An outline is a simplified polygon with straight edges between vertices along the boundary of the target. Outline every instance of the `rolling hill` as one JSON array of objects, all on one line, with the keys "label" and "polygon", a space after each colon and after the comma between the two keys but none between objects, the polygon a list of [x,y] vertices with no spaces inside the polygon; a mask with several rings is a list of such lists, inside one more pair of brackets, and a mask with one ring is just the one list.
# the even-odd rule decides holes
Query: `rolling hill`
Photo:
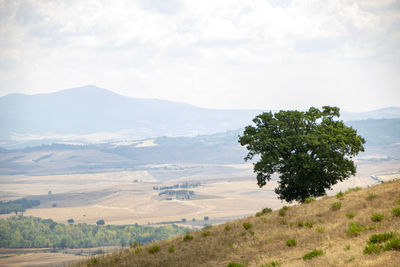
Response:
[{"label": "rolling hill", "polygon": [[199,231],[192,232],[183,236],[140,246],[135,245],[130,248],[114,253],[90,259],[74,266],[229,266],[233,267],[254,266],[268,267],[273,266],[398,266],[400,258],[400,179],[365,189],[354,188],[336,196],[324,198],[304,204],[283,208],[278,211],[265,210],[254,216],[220,225],[211,226]]}]

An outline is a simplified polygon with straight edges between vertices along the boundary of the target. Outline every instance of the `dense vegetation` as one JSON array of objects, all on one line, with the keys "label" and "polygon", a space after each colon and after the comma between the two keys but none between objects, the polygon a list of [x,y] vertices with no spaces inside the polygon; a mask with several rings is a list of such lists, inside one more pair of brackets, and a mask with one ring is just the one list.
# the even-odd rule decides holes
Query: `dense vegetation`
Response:
[{"label": "dense vegetation", "polygon": [[84,248],[102,246],[122,245],[127,246],[134,242],[141,243],[147,243],[156,240],[165,239],[185,232],[189,229],[174,225],[170,225],[163,227],[152,227],[137,225],[126,225],[122,226],[112,225],[92,225],[86,224],[68,225],[57,223],[50,219],[43,219],[34,217],[18,216],[14,216],[10,218],[0,220],[0,247],[13,248],[41,248],[45,247],[60,248]]},{"label": "dense vegetation", "polygon": [[6,214],[14,212],[16,213],[19,212],[23,212],[27,209],[36,206],[40,205],[40,201],[38,200],[28,200],[24,198],[20,199],[11,201],[0,201],[0,214]]},{"label": "dense vegetation", "polygon": [[174,196],[178,199],[190,199],[191,196],[195,194],[194,191],[188,190],[166,190],[164,191],[159,193],[159,196],[163,195]]}]

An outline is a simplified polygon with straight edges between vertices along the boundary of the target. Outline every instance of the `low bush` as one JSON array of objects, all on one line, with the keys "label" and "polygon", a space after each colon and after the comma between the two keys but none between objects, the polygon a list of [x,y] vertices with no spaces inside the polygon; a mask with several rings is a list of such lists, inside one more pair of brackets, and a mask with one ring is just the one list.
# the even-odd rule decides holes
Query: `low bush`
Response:
[{"label": "low bush", "polygon": [[206,237],[210,235],[210,232],[208,231],[203,231],[202,234],[203,237]]},{"label": "low bush", "polygon": [[293,238],[292,239],[288,239],[286,242],[286,245],[289,247],[296,246],[297,244],[297,240]]},{"label": "low bush", "polygon": [[243,223],[243,227],[247,230],[251,228],[252,226],[252,224],[248,222],[244,222],[246,223]]},{"label": "low bush", "polygon": [[373,213],[370,218],[373,222],[379,222],[383,220],[385,216],[382,214],[377,213]]},{"label": "low bush", "polygon": [[225,231],[229,231],[231,228],[231,226],[230,225],[226,225],[225,227]]},{"label": "low bush", "polygon": [[305,203],[307,204],[312,202],[316,200],[314,197],[308,197],[310,198],[306,198],[304,202]]},{"label": "low bush", "polygon": [[313,258],[319,256],[323,255],[323,251],[321,250],[314,249],[314,250],[308,253],[303,256],[303,260],[308,260]]},{"label": "low bush", "polygon": [[183,237],[183,241],[189,241],[194,239],[194,237],[188,233]]},{"label": "low bush", "polygon": [[371,200],[375,198],[376,198],[376,194],[372,193],[371,193],[367,195],[366,200]]},{"label": "low bush", "polygon": [[382,249],[382,246],[380,244],[376,244],[372,243],[370,244],[369,244],[364,248],[363,253],[366,254],[370,254],[374,253],[375,254],[379,254]]},{"label": "low bush", "polygon": [[355,218],[355,213],[354,212],[350,212],[346,214],[346,217],[349,219],[353,218],[354,216]]},{"label": "low bush", "polygon": [[225,266],[228,267],[245,267],[241,264],[236,262],[230,262]]},{"label": "low bush", "polygon": [[400,250],[400,238],[398,237],[394,237],[392,238],[385,244],[384,249],[385,251],[392,250]]},{"label": "low bush", "polygon": [[159,251],[160,251],[160,247],[158,246],[154,246],[148,249],[148,253],[153,254]]},{"label": "low bush", "polygon": [[400,207],[396,207],[398,208],[393,208],[392,210],[392,214],[397,217],[399,217],[400,215]]},{"label": "low bush", "polygon": [[322,227],[317,227],[316,231],[319,233],[322,233],[326,230]]},{"label": "low bush", "polygon": [[369,243],[380,243],[385,242],[394,237],[394,233],[392,232],[388,233],[374,234],[370,236]]},{"label": "low bush", "polygon": [[261,267],[279,267],[280,265],[281,264],[277,261],[273,261],[265,265],[261,265]]},{"label": "low bush", "polygon": [[335,197],[340,198],[344,196],[344,193],[341,191],[335,195],[337,196]]},{"label": "low bush", "polygon": [[174,253],[175,252],[175,248],[172,244],[168,249],[169,254],[170,253]]},{"label": "low bush", "polygon": [[272,212],[272,209],[270,208],[265,208],[262,210],[262,214],[263,212],[264,214]]},{"label": "low bush", "polygon": [[312,228],[315,223],[314,221],[308,221],[304,223],[304,226],[310,228]]},{"label": "low bush", "polygon": [[336,202],[331,205],[331,210],[335,211],[340,209],[341,207],[341,202]]},{"label": "low bush", "polygon": [[280,209],[278,213],[279,215],[283,217],[284,216],[286,215],[286,211],[282,209]]},{"label": "low bush", "polygon": [[357,187],[353,188],[349,188],[349,189],[345,191],[345,194],[358,191],[362,189],[361,187]]},{"label": "low bush", "polygon": [[350,250],[350,245],[346,245],[344,248],[345,251]]},{"label": "low bush", "polygon": [[302,221],[297,221],[296,224],[298,227],[303,227],[304,226],[304,222]]},{"label": "low bush", "polygon": [[349,227],[346,232],[348,236],[356,236],[360,234],[361,232],[365,231],[366,228],[363,226],[361,226],[359,222],[353,222],[351,223],[350,223]]}]

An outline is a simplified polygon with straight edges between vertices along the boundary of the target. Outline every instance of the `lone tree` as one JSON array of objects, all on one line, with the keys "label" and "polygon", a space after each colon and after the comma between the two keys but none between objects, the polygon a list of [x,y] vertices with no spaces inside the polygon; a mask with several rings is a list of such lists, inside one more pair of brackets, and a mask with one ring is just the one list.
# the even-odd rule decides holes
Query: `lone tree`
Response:
[{"label": "lone tree", "polygon": [[280,111],[274,114],[270,112],[260,114],[253,119],[255,126],[250,125],[245,128],[243,136],[239,136],[239,143],[247,148],[249,152],[245,158],[246,162],[259,154],[259,160],[254,165],[254,171],[257,175],[257,181],[260,188],[270,181],[272,173],[278,173],[280,178],[279,185],[275,190],[280,199],[290,202],[294,200],[304,202],[306,198],[325,195],[325,189],[331,189],[333,185],[355,174],[356,170],[352,157],[365,150],[363,146],[365,140],[352,128],[347,126],[341,121],[337,120],[340,109],[336,107],[324,106],[322,110],[312,107],[306,112],[296,111]]}]

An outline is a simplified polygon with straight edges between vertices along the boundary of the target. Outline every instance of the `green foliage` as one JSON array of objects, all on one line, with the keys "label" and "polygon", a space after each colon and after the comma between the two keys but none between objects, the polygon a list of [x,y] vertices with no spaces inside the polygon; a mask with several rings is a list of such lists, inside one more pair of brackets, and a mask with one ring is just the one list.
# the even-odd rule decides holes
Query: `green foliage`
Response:
[{"label": "green foliage", "polygon": [[156,253],[161,250],[159,246],[152,246],[152,247],[148,249],[148,253],[152,254]]},{"label": "green foliage", "polygon": [[272,209],[271,208],[264,208],[262,211],[263,215],[264,214],[272,212]]},{"label": "green foliage", "polygon": [[383,249],[382,245],[378,244],[371,243],[369,244],[364,248],[363,253],[366,254],[370,254],[374,253],[375,254],[379,254],[382,249]]},{"label": "green foliage", "polygon": [[224,229],[226,230],[224,231],[228,231],[232,228],[231,227],[230,225],[226,225]]},{"label": "green foliage", "polygon": [[308,221],[304,223],[304,227],[305,226],[309,228],[312,228],[315,223],[314,221]]},{"label": "green foliage", "polygon": [[354,129],[345,125],[342,121],[334,118],[339,116],[339,108],[335,107],[324,106],[322,110],[311,107],[307,112],[295,111],[282,111],[275,113],[270,112],[260,114],[253,119],[255,126],[250,125],[245,128],[243,135],[239,137],[240,144],[248,149],[248,154],[244,160],[249,160],[260,154],[260,159],[254,166],[254,171],[257,175],[257,182],[260,187],[264,186],[270,180],[273,173],[280,174],[279,185],[275,190],[280,199],[290,202],[294,200],[302,202],[309,197],[316,197],[325,195],[325,190],[330,188],[335,184],[355,174],[356,170],[352,157],[365,150],[363,146],[365,141]]},{"label": "green foliage", "polygon": [[335,211],[340,209],[341,207],[341,202],[336,202],[331,205],[331,210]]},{"label": "green foliage", "polygon": [[266,265],[262,265],[261,267],[279,267],[280,265],[281,264],[277,261],[273,261],[271,262]]},{"label": "green foliage", "polygon": [[344,193],[341,191],[335,195],[337,196],[335,197],[340,198],[344,196]]},{"label": "green foliage", "polygon": [[366,230],[366,227],[362,226],[361,226],[359,222],[353,222],[351,223],[350,223],[349,227],[346,232],[348,236],[356,236],[360,234],[362,232]]},{"label": "green foliage", "polygon": [[348,212],[350,213],[346,213],[346,217],[349,219],[353,218],[354,216],[355,218],[355,213],[353,212]]},{"label": "green foliage", "polygon": [[350,250],[350,245],[346,245],[344,248],[345,251]]},{"label": "green foliage", "polygon": [[394,237],[392,238],[385,244],[384,249],[385,251],[392,250],[400,250],[400,238],[398,237]]},{"label": "green foliage", "polygon": [[174,253],[175,252],[175,248],[172,244],[168,249],[169,254],[170,253]]},{"label": "green foliage", "polygon": [[194,237],[188,233],[187,232],[183,238],[183,241],[189,241],[194,239]]},{"label": "green foliage", "polygon": [[306,203],[307,204],[312,202],[316,200],[314,197],[309,197],[305,199],[304,203]]},{"label": "green foliage", "polygon": [[317,227],[316,231],[319,233],[322,233],[326,230],[322,227]]},{"label": "green foliage", "polygon": [[366,200],[371,200],[375,198],[376,198],[376,194],[372,193],[371,193],[367,195]]},{"label": "green foliage", "polygon": [[380,243],[385,242],[394,237],[394,233],[392,232],[388,233],[374,234],[370,236],[369,243]]},{"label": "green foliage", "polygon": [[185,232],[187,228],[170,225],[162,227],[154,227],[135,225],[111,225],[103,226],[83,224],[61,224],[49,219],[43,219],[35,217],[18,216],[14,216],[9,218],[0,220],[0,247],[11,248],[86,248],[102,246],[110,246],[135,244],[134,242],[146,243],[167,238],[181,234]]},{"label": "green foliage", "polygon": [[288,206],[284,206],[279,210],[278,214],[283,217],[284,216],[286,215],[286,211],[290,208]]},{"label": "green foliage", "polygon": [[95,266],[96,265],[100,264],[100,260],[96,258],[92,258],[92,260],[91,258],[87,264],[87,267]]},{"label": "green foliage", "polygon": [[14,212],[16,213],[19,212],[24,212],[26,209],[35,207],[36,206],[40,205],[40,201],[38,200],[30,200],[23,198],[21,199],[9,201],[0,201],[0,214],[6,214]]},{"label": "green foliage", "polygon": [[373,222],[378,222],[382,221],[385,217],[383,214],[375,213],[373,213],[370,218]]},{"label": "green foliage", "polygon": [[321,250],[314,249],[314,250],[308,253],[303,256],[303,260],[308,260],[313,258],[319,256],[323,255],[323,251]]},{"label": "green foliage", "polygon": [[296,246],[297,244],[297,240],[293,238],[292,239],[288,239],[286,242],[286,245],[289,247]]},{"label": "green foliage", "polygon": [[225,266],[228,267],[245,267],[241,264],[236,262],[230,262]]},{"label": "green foliage", "polygon": [[298,227],[303,227],[304,226],[304,222],[302,221],[297,221],[296,224]]},{"label": "green foliage", "polygon": [[347,188],[349,189],[345,191],[345,194],[358,191],[362,189],[362,187],[356,187],[352,188]]},{"label": "green foliage", "polygon": [[400,207],[397,207],[392,209],[392,214],[397,217],[399,217],[400,215]]},{"label": "green foliage", "polygon": [[206,237],[210,235],[210,232],[208,231],[203,231],[202,234],[203,237]]},{"label": "green foliage", "polygon": [[70,224],[73,224],[74,222],[75,221],[71,218],[66,221]]},{"label": "green foliage", "polygon": [[252,224],[248,222],[244,222],[243,225],[243,227],[247,230],[251,228],[252,226]]}]

